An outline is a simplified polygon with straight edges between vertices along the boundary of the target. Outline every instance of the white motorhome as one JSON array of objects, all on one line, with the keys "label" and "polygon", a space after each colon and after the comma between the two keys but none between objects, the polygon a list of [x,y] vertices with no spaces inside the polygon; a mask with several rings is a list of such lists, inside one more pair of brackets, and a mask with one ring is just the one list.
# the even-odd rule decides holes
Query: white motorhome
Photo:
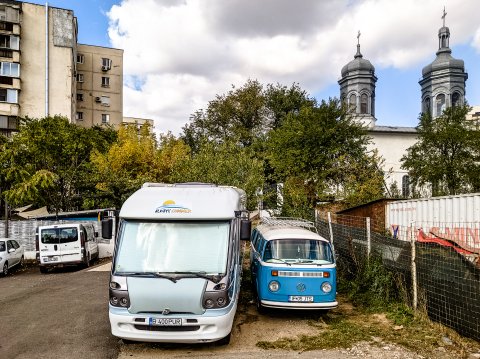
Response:
[{"label": "white motorhome", "polygon": [[238,300],[242,268],[240,240],[249,240],[251,226],[245,207],[246,197],[244,191],[237,188],[198,183],[172,184],[147,183],[125,201],[120,212],[120,221],[112,265],[109,294],[109,315],[112,334],[123,339],[137,341],[197,343],[219,341],[224,344],[228,343]]},{"label": "white motorhome", "polygon": [[83,265],[88,267],[94,259],[98,258],[99,254],[98,242],[97,238],[98,234],[95,230],[93,224],[83,223],[71,223],[65,224],[39,226],[36,230],[36,257],[41,272],[46,273],[49,268],[68,265]]}]

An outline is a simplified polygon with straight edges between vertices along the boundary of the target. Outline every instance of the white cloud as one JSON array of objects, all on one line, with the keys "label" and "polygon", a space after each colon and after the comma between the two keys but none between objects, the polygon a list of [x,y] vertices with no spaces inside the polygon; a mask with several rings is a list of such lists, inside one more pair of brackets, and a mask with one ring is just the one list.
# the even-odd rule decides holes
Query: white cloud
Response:
[{"label": "white cloud", "polygon": [[[144,0],[124,0],[121,4],[113,6],[108,15],[110,19],[109,35],[113,46],[124,49],[124,71],[126,80],[124,91],[124,115],[149,117],[155,120],[157,130],[178,133],[194,111],[205,107],[208,101],[230,89],[232,84],[241,85],[249,78],[288,85],[296,81],[310,93],[315,93],[337,81],[342,67],[353,58],[356,50],[356,32],[361,29],[361,47],[363,55],[377,67],[391,67],[403,69],[432,61],[438,45],[437,32],[441,24],[442,5],[435,0],[405,0],[401,1],[381,0],[332,0],[328,1],[308,0],[299,1],[283,0],[201,0],[168,1]],[[444,0],[448,15],[446,21],[451,31],[451,45],[468,43],[480,50],[480,26],[477,19],[477,0]]]}]

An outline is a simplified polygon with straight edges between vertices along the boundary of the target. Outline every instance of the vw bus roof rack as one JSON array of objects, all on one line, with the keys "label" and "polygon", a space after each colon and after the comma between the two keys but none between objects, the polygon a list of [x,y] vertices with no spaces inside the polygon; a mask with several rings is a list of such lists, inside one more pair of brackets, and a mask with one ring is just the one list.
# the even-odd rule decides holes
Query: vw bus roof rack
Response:
[{"label": "vw bus roof rack", "polygon": [[307,229],[318,233],[317,229],[314,223],[305,219],[288,217],[262,217],[260,223],[268,226],[285,227],[299,227]]},{"label": "vw bus roof rack", "polygon": [[213,187],[218,187],[216,184],[199,182],[195,182],[175,183],[172,184],[168,183],[157,183],[147,182],[142,185],[142,187],[177,187],[188,186],[188,187],[192,186]]}]

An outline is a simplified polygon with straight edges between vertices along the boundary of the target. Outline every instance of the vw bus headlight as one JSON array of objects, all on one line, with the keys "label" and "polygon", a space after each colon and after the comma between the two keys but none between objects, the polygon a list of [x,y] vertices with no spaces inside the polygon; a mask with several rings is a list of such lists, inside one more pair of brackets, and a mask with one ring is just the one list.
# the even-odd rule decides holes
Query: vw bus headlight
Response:
[{"label": "vw bus headlight", "polygon": [[323,282],[321,286],[321,289],[326,293],[327,293],[331,292],[332,288],[332,285],[328,282]]},{"label": "vw bus headlight", "polygon": [[279,290],[280,286],[279,282],[275,281],[271,281],[268,286],[270,291],[275,292],[277,292]]}]

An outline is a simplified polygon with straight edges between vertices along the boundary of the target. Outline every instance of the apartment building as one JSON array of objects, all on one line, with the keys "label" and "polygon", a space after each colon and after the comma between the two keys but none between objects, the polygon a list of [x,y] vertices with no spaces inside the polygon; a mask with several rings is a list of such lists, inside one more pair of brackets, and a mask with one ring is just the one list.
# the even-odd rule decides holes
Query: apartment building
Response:
[{"label": "apartment building", "polygon": [[77,110],[75,119],[77,124],[86,127],[90,127],[94,125],[104,125],[109,124],[117,127],[122,123],[123,115],[123,94],[122,90],[123,82],[123,50],[96,46],[79,44],[77,48],[76,64],[77,68],[76,78],[77,82],[76,92]]},{"label": "apartment building", "polygon": [[110,124],[117,126],[122,122],[123,112],[123,50],[112,49],[87,45],[79,45],[77,41],[78,25],[72,10],[46,6],[11,0],[0,0],[0,133],[9,136],[18,130],[19,119],[24,117],[39,118],[49,115],[61,115],[66,117],[72,122],[87,127],[97,124]]}]

